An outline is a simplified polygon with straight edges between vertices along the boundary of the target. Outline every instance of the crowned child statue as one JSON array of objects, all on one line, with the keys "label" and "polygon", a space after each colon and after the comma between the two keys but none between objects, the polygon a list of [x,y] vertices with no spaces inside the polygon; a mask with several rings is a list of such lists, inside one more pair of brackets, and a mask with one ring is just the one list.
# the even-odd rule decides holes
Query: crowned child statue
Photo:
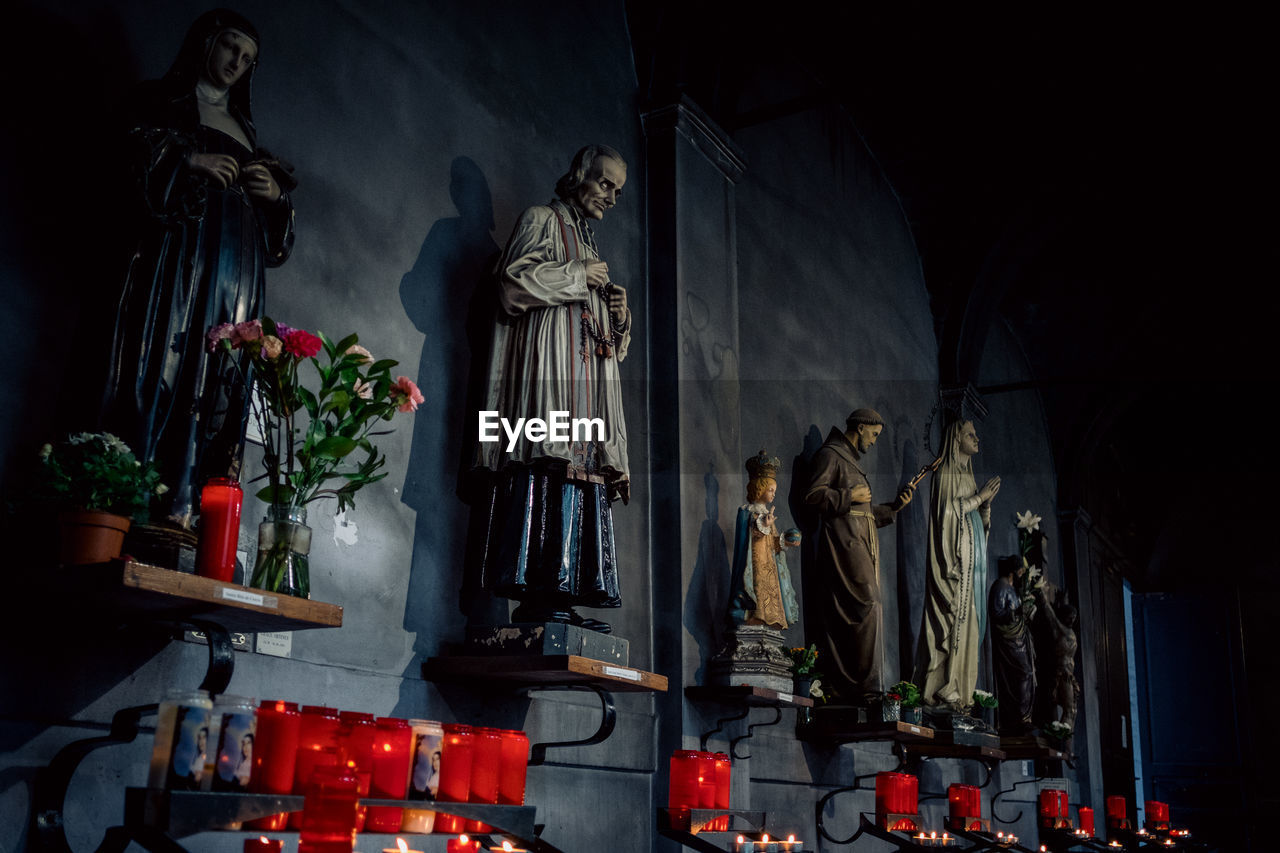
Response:
[{"label": "crowned child statue", "polygon": [[783,691],[791,690],[790,659],[783,651],[782,631],[801,617],[787,564],[785,550],[798,544],[798,532],[789,530],[785,538],[778,533],[776,513],[771,504],[776,494],[780,461],[762,451],[745,462],[749,478],[746,493],[747,502],[738,510],[734,544],[734,552],[728,609],[730,632],[728,644],[711,662],[712,679],[720,684],[737,685],[745,684]]}]

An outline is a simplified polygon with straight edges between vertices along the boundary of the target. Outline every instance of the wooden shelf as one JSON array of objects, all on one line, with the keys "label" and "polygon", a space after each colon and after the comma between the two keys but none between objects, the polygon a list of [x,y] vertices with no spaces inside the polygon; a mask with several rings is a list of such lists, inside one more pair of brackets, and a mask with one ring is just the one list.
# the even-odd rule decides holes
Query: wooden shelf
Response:
[{"label": "wooden shelf", "polygon": [[931,757],[956,758],[970,758],[984,760],[1002,761],[1008,757],[1003,750],[985,745],[952,744],[939,742],[935,739],[931,742],[922,742],[909,746],[910,751],[917,755]]},{"label": "wooden shelf", "polygon": [[342,606],[262,591],[130,560],[117,560],[108,563],[55,569],[48,572],[43,584],[47,592],[61,598],[74,597],[88,618],[116,619],[121,616],[172,619],[198,618],[218,623],[231,632],[269,632],[341,627],[343,620]]},{"label": "wooden shelf", "polygon": [[776,707],[780,706],[803,707],[814,707],[813,699],[766,688],[749,685],[727,686],[711,686],[693,685],[685,688],[686,697],[696,700],[720,702],[726,704],[743,704],[753,707]]},{"label": "wooden shelf", "polygon": [[1045,738],[1032,736],[1019,736],[1001,738],[1001,748],[1009,758],[1017,760],[1036,759],[1059,760],[1065,760],[1069,757],[1067,753],[1052,746]]},{"label": "wooden shelf", "polygon": [[850,742],[876,740],[896,741],[905,744],[931,743],[935,735],[934,730],[925,726],[901,721],[881,722],[847,722],[831,715],[815,713],[812,722],[802,730],[802,739],[841,742]]},{"label": "wooden shelf", "polygon": [[598,686],[613,692],[667,692],[668,677],[650,672],[574,655],[506,655],[502,656],[453,656],[428,658],[422,665],[423,678],[437,682],[465,683],[471,685],[486,680],[521,686],[581,684]]}]

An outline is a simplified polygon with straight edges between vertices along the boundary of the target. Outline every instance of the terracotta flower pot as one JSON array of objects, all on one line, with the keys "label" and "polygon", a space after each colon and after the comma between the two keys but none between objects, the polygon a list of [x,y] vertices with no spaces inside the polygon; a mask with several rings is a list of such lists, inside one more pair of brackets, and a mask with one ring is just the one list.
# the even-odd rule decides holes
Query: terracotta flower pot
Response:
[{"label": "terracotta flower pot", "polygon": [[130,526],[130,518],[98,511],[63,512],[59,516],[60,539],[59,544],[59,561],[66,566],[107,562],[120,556],[124,537]]}]

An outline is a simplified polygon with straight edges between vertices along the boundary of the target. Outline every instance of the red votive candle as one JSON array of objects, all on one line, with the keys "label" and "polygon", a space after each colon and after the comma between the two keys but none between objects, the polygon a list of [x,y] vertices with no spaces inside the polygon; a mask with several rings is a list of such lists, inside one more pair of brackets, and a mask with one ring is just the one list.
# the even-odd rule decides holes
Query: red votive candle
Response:
[{"label": "red votive candle", "polygon": [[[716,784],[715,809],[726,811],[730,809],[731,795],[731,780],[732,770],[730,757],[724,753],[715,753],[715,778]],[[725,814],[716,818],[714,829],[718,831],[728,831],[729,817]]]},{"label": "red votive candle", "polygon": [[[369,797],[372,769],[372,762],[376,725],[374,714],[351,711],[341,711],[339,715],[338,740],[339,763],[351,768],[357,778],[360,798]],[[363,831],[367,816],[367,807],[358,804],[356,826],[357,832]]]},{"label": "red votive candle", "polygon": [[883,828],[891,830],[914,830],[918,828],[913,820],[905,819],[890,821],[886,816],[890,814],[912,815],[916,813],[918,798],[918,780],[914,775],[892,772],[884,772],[876,774],[876,803],[877,819]]},{"label": "red votive candle", "polygon": [[[472,769],[474,734],[470,726],[459,724],[445,724],[442,745],[440,783],[437,800],[441,802],[466,802],[470,791],[470,780]],[[464,832],[466,819],[437,811],[435,831],[447,834]]]},{"label": "red votive candle", "polygon": [[1145,803],[1146,820],[1149,822],[1160,822],[1167,823],[1169,819],[1168,804],[1163,802],[1148,799]]},{"label": "red votive candle", "polygon": [[[376,720],[370,791],[372,797],[376,798],[406,800],[413,747],[413,737],[412,728],[406,719],[381,717]],[[402,807],[378,807],[369,807],[366,822],[366,832],[399,832],[403,814]]]},{"label": "red votive candle", "polygon": [[200,503],[200,529],[197,560],[197,574],[224,582],[230,582],[234,579],[243,493],[240,484],[235,480],[228,478],[213,478],[202,487]]},{"label": "red votive candle", "polygon": [[1095,834],[1095,828],[1094,809],[1081,806],[1078,811],[1079,813],[1079,828],[1087,838],[1092,838]]},{"label": "red votive candle", "polygon": [[529,740],[525,732],[518,730],[502,730],[502,749],[498,796],[498,803],[523,806],[525,797],[529,751]]},{"label": "red votive candle", "polygon": [[[252,767],[249,789],[253,793],[288,794],[292,791],[301,719],[301,714],[296,703],[274,700],[261,702],[258,708]],[[283,830],[287,824],[288,814],[282,813],[245,822],[246,827],[271,831]]]},{"label": "red votive candle", "polygon": [[[294,793],[303,794],[310,779],[311,772],[316,766],[337,764],[341,760],[338,753],[340,717],[338,709],[324,706],[303,705],[294,776]],[[289,820],[289,828],[300,829],[301,812],[293,812]]]},{"label": "red votive candle", "polygon": [[358,796],[358,781],[349,768],[336,764],[316,766],[311,772],[306,786],[298,853],[351,853],[354,847],[356,834],[355,825]]},{"label": "red votive candle", "polygon": [[257,838],[245,839],[243,845],[243,853],[282,853],[283,844],[283,840],[279,839],[270,839],[265,836],[261,836]]},{"label": "red votive candle", "polygon": [[672,753],[670,761],[670,781],[668,805],[670,809],[689,809],[698,807],[698,766],[699,752],[692,750],[677,750]]},{"label": "red votive candle", "polygon": [[446,853],[480,853],[481,846],[479,841],[471,839],[465,835],[461,835],[456,838],[447,839]]},{"label": "red votive candle", "polygon": [[949,819],[952,827],[968,830],[972,828],[971,820],[981,820],[981,811],[980,790],[975,786],[959,783],[952,783],[948,789]]},{"label": "red votive candle", "polygon": [[[502,748],[502,731],[496,728],[478,727],[473,730],[473,753],[468,802],[497,804],[500,776]],[[492,827],[480,820],[467,820],[466,831],[470,833],[487,833],[492,831]]]},{"label": "red votive candle", "polygon": [[1125,797],[1116,795],[1106,797],[1105,802],[1105,810],[1107,821],[1109,826],[1117,825],[1126,820],[1127,806]]},{"label": "red votive candle", "polygon": [[697,776],[698,785],[697,808],[704,809],[714,809],[716,800],[716,773],[715,754],[703,751],[698,753]]}]

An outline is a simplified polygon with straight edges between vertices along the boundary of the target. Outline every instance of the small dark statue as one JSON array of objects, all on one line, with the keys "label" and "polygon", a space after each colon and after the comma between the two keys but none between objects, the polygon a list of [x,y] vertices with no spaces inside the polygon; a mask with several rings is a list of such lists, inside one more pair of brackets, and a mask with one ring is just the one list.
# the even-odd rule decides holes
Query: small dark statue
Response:
[{"label": "small dark statue", "polygon": [[1036,687],[1036,671],[1035,650],[1031,635],[1030,626],[1034,605],[1024,598],[1019,588],[1029,569],[1020,556],[1007,556],[998,561],[998,577],[989,590],[988,611],[990,616],[992,648],[999,715],[999,731],[1004,735],[1024,735],[1030,732]]},{"label": "small dark statue", "polygon": [[196,490],[209,477],[238,475],[248,411],[244,389],[226,355],[208,352],[204,332],[214,325],[244,322],[262,313],[265,269],[285,263],[293,243],[293,209],[288,193],[295,185],[289,167],[258,146],[250,105],[250,87],[261,44],[255,27],[233,11],[215,10],[202,15],[191,27],[171,68],[162,79],[141,84],[127,113],[128,147],[138,234],[120,297],[104,404],[104,423],[126,441],[143,460],[156,460],[170,489],[169,521],[191,528]]}]

